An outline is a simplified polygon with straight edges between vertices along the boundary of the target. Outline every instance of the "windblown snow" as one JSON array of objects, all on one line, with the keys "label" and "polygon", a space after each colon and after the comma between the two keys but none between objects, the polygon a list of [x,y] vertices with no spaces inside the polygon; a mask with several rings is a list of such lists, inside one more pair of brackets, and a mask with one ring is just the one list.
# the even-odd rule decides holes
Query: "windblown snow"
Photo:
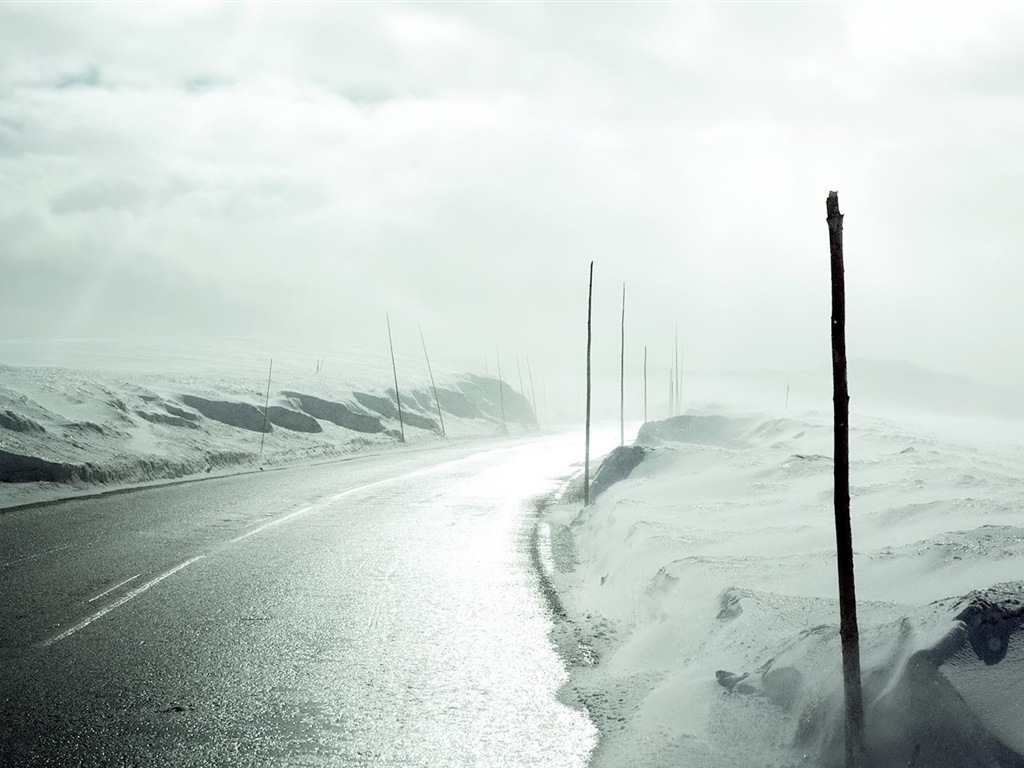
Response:
[{"label": "windblown snow", "polygon": [[[594,766],[842,766],[843,722],[833,508],[831,415],[811,412],[797,416],[697,413],[643,425],[634,445],[614,450],[593,480],[598,496],[586,509],[570,503],[549,507],[541,522],[543,537],[551,542],[551,577],[567,616],[558,632],[573,635],[577,649],[565,696],[584,705],[602,732]],[[1012,425],[896,421],[855,415],[851,420],[851,494],[868,744],[872,766],[1024,766],[1024,570],[1024,527],[1024,452]]]},{"label": "windblown snow", "polygon": [[70,342],[49,347],[5,345],[0,350],[8,364],[0,364],[0,507],[72,495],[105,488],[231,471],[240,471],[386,449],[399,445],[403,428],[407,445],[439,440],[442,432],[456,438],[499,434],[504,427],[521,430],[535,426],[536,418],[528,399],[495,377],[435,370],[437,400],[423,359],[399,359],[399,393],[403,410],[401,425],[390,358],[364,350],[348,350],[324,356],[320,350],[288,348],[276,356],[272,369],[262,347],[244,344],[130,349],[124,342]]}]

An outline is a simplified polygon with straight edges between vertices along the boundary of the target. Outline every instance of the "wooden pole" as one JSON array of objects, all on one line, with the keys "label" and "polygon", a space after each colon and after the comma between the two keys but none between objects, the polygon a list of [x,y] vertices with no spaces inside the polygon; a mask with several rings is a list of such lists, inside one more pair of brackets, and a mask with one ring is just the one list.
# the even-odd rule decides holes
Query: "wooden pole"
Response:
[{"label": "wooden pole", "polygon": [[421,340],[430,378],[441,430],[442,437],[446,437],[446,435],[441,408],[433,375],[426,346],[421,324],[418,324]]},{"label": "wooden pole", "polygon": [[[517,367],[517,371],[519,383],[520,387],[519,392],[522,396],[524,400],[526,399],[521,369],[520,360],[518,353],[517,352],[515,356]],[[528,424],[524,418],[523,423],[525,427]]]},{"label": "wooden pole", "polygon": [[675,417],[675,390],[674,367],[670,367],[669,380],[669,417]]},{"label": "wooden pole", "polygon": [[680,410],[681,406],[679,394],[679,356],[678,333],[678,324],[677,322],[675,328],[674,351],[674,387],[673,391],[674,409],[673,415],[677,415]]},{"label": "wooden pole", "polygon": [[404,424],[397,374],[397,370],[393,348],[392,335],[391,331],[389,315],[386,313],[389,341],[389,345],[393,367],[394,383],[400,424],[401,436],[401,442],[405,443]]},{"label": "wooden pole", "polygon": [[790,385],[788,381],[787,382],[786,395],[785,406],[788,411],[788,406],[790,391]]},{"label": "wooden pole", "polygon": [[682,368],[685,349],[681,346],[679,349],[676,382],[676,403],[677,411],[681,414],[683,409],[682,408]]},{"label": "wooden pole", "polygon": [[531,404],[534,412],[535,422],[536,425],[539,429],[539,417],[537,413],[537,402],[535,394],[534,383],[530,361],[528,354],[527,353],[526,358],[530,386]]},{"label": "wooden pole", "polygon": [[644,388],[643,394],[644,414],[644,422],[647,423],[647,347],[645,344],[644,349],[643,374]]},{"label": "wooden pole", "polygon": [[260,455],[262,455],[264,449],[264,445],[268,415],[270,388],[271,388],[272,366],[272,359],[271,357],[268,375],[268,382],[265,403],[263,426],[261,432],[261,440]]},{"label": "wooden pole", "polygon": [[504,405],[503,388],[503,383],[500,362],[500,349],[496,349],[499,396],[503,429],[507,433],[508,431]]},{"label": "wooden pole", "polygon": [[585,429],[585,461],[584,484],[584,506],[589,505],[589,476],[590,454],[591,410],[591,358],[592,336],[592,303],[593,271],[594,261],[590,262],[588,297],[587,332],[586,375],[586,406]]},{"label": "wooden pole", "polygon": [[622,297],[621,330],[620,365],[620,446],[624,446],[624,360],[625,342],[624,327],[626,286],[623,282]]},{"label": "wooden pole", "polygon": [[849,458],[849,403],[845,327],[846,320],[844,263],[842,238],[843,216],[840,212],[837,192],[831,191],[826,202],[831,258],[832,305],[831,329],[834,394],[834,506],[837,546],[840,622],[845,700],[845,747],[847,768],[862,768],[865,763],[864,740],[864,717],[862,697],[861,674],[850,511]]}]

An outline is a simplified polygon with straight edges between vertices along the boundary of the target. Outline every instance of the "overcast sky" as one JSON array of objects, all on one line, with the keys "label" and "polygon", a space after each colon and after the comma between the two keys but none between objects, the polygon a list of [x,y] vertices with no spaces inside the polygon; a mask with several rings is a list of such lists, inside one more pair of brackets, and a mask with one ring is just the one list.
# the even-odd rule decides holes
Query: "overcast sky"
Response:
[{"label": "overcast sky", "polygon": [[851,356],[907,360],[1012,386],[1024,375],[1024,8],[1006,4],[761,3],[679,4],[5,4],[0,7],[0,339],[150,334],[284,335],[340,346],[385,342],[384,311],[390,311],[398,346],[417,352],[420,321],[443,361],[479,361],[495,349],[529,352],[548,371],[582,365],[588,262],[596,260],[597,353],[609,371],[617,365],[619,292],[626,281],[629,356],[638,365],[644,343],[667,372],[673,324],[678,323],[688,366],[703,370],[828,365],[829,280],[825,196],[837,188],[845,218]]}]

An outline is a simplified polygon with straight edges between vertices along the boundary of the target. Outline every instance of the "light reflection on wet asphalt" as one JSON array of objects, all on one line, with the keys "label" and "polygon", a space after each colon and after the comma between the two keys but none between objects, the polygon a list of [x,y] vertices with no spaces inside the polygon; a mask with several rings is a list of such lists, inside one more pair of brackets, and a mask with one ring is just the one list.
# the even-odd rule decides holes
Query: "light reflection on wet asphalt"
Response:
[{"label": "light reflection on wet asphalt", "polygon": [[[9,668],[0,683],[5,729],[0,735],[0,758],[56,766],[73,754],[82,764],[211,765],[584,766],[595,743],[595,729],[582,712],[557,700],[566,672],[548,637],[552,622],[539,591],[529,552],[534,498],[553,489],[579,456],[579,435],[536,440],[481,453],[465,450],[450,461],[408,461],[399,472],[385,460],[365,468],[346,494],[311,495],[281,523],[266,527],[275,517],[248,521],[202,551],[180,550],[203,557],[53,646],[14,642],[1,652]],[[240,494],[229,489],[216,500],[221,506],[266,500],[268,493]],[[275,494],[304,477],[280,473],[278,479],[259,478]],[[49,621],[50,636],[72,622]],[[258,524],[267,528],[244,538]]]}]

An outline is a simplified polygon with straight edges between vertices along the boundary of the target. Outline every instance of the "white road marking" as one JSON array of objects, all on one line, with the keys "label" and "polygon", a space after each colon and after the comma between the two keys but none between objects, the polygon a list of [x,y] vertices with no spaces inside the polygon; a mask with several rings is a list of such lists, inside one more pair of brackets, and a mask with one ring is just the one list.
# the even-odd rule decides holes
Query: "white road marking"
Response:
[{"label": "white road marking", "polygon": [[167,578],[199,560],[205,557],[205,555],[199,555],[177,565],[138,587],[130,591],[110,604],[90,615],[69,628],[46,640],[40,644],[44,647],[48,647],[76,633],[95,621],[127,603],[134,598],[140,595]]},{"label": "white road marking", "polygon": [[69,544],[44,550],[34,553],[22,556],[6,562],[0,563],[0,567],[6,567],[31,561],[45,556],[51,554],[71,548],[74,544]]},{"label": "white road marking", "polygon": [[236,543],[261,532],[267,529],[281,524],[292,518],[306,513],[312,510],[313,506],[308,506],[279,518],[274,519],[230,540],[229,544]]},{"label": "white road marking", "polygon": [[[198,555],[166,571],[88,616],[69,628],[39,644],[43,647],[48,647],[72,635],[148,590],[162,581],[206,556]],[[267,522],[228,541],[228,545],[236,543],[270,528],[275,527],[301,515],[306,514],[315,509],[324,507],[340,499],[378,486],[407,478],[421,473],[421,471],[397,477],[384,479],[352,488],[329,497],[325,502],[305,507]],[[140,574],[136,574],[87,602],[93,602],[137,578]]]},{"label": "white road marking", "polygon": [[236,543],[270,528],[278,526],[292,519],[350,495],[370,489],[380,485],[403,479],[409,475],[392,478],[388,478],[352,488],[329,497],[326,501],[319,504],[308,506],[267,522],[230,540],[229,544]]},{"label": "white road marking", "polygon": [[142,573],[139,573],[113,586],[96,596],[86,602],[91,603],[105,596],[139,577]]}]

